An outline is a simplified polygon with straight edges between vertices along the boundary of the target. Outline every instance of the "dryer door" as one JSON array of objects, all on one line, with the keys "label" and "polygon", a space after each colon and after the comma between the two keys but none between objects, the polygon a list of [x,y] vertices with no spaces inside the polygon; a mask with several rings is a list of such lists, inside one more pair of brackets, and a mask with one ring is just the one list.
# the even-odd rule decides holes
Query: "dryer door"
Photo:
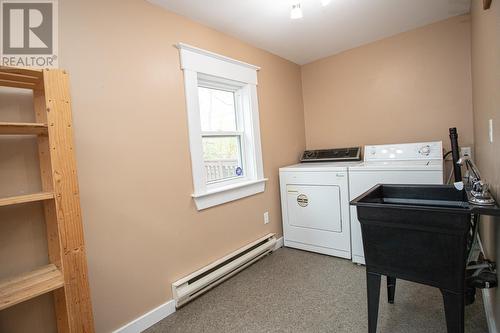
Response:
[{"label": "dryer door", "polygon": [[290,184],[286,186],[286,211],[284,217],[284,242],[285,246],[351,259],[349,217],[347,195],[347,185],[344,189],[341,185],[323,185]]},{"label": "dryer door", "polygon": [[342,233],[342,220],[340,206],[340,187],[332,185],[287,185],[287,201],[289,216],[288,222],[290,226],[295,227],[321,230],[325,231]]}]

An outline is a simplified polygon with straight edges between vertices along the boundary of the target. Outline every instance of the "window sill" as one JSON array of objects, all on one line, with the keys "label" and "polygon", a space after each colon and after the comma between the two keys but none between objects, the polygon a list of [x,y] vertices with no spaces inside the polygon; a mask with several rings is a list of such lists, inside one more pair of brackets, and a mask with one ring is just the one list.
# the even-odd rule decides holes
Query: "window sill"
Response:
[{"label": "window sill", "polygon": [[192,194],[198,210],[202,210],[208,208],[239,199],[259,193],[264,192],[265,188],[265,182],[269,179],[264,178],[262,179],[247,181],[215,189],[202,193]]}]

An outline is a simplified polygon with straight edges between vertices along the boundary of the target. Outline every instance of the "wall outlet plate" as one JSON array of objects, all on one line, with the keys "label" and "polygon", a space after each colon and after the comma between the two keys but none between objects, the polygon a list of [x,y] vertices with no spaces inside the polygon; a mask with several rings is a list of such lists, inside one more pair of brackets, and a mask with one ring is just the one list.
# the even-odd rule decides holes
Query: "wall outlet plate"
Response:
[{"label": "wall outlet plate", "polygon": [[264,214],[264,224],[268,224],[270,222],[269,217],[269,213],[266,211]]}]

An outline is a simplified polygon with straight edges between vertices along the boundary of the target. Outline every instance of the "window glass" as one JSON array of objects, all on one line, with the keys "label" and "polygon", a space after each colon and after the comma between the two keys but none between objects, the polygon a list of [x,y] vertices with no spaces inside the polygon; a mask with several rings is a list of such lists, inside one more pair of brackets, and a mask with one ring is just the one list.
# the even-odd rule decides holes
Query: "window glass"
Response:
[{"label": "window glass", "polygon": [[198,87],[199,102],[201,121],[201,130],[205,132],[212,131],[236,131],[237,128],[236,123],[235,97],[233,92],[203,87]]},{"label": "window glass", "polygon": [[241,152],[240,136],[211,136],[211,137],[202,137],[204,165],[206,174],[207,183],[238,177],[243,175]]}]

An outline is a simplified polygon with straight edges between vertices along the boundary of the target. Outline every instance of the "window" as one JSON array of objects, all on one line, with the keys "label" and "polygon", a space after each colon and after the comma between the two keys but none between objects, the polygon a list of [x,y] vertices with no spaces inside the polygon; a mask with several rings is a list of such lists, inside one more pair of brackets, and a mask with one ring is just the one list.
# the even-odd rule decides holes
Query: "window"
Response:
[{"label": "window", "polygon": [[184,72],[186,100],[187,106],[194,190],[193,197],[199,211],[200,210],[264,191],[266,180],[263,176],[257,97],[257,67],[184,44],[179,44],[181,59],[181,66]]},{"label": "window", "polygon": [[230,86],[226,87],[227,90],[223,90],[219,87],[214,88],[207,82],[199,80],[198,94],[202,136],[202,143],[204,164],[207,184],[211,184],[222,181],[243,177],[242,139],[243,139],[242,117],[236,106],[236,95]]}]

